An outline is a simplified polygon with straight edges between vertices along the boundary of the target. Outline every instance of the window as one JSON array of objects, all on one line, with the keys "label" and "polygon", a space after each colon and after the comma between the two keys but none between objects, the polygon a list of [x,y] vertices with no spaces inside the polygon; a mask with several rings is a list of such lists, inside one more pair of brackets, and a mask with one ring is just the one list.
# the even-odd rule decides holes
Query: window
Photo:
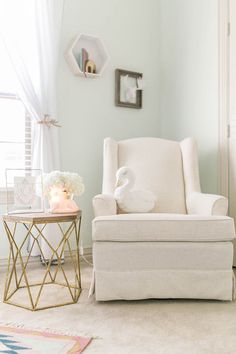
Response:
[{"label": "window", "polygon": [[5,168],[31,168],[31,122],[22,103],[16,95],[0,92],[0,115],[1,119],[0,130],[0,187],[5,187]]},{"label": "window", "polygon": [[16,83],[15,76],[9,61],[4,45],[0,40],[0,59],[1,57],[0,74],[1,79],[0,82],[0,190],[6,186],[5,179],[5,168],[31,168],[31,121],[22,102],[16,94]]}]

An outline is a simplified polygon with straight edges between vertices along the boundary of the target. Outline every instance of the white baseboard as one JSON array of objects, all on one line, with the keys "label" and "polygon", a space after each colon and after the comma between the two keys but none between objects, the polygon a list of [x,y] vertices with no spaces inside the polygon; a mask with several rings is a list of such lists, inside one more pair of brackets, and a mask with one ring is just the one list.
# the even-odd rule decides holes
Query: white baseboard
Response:
[{"label": "white baseboard", "polygon": [[81,255],[92,255],[92,247],[86,247],[80,246],[79,249]]},{"label": "white baseboard", "polygon": [[[80,247],[80,254],[86,256],[92,256],[92,247]],[[8,259],[0,259],[0,271],[2,268],[6,268],[8,265]],[[39,263],[39,257],[35,256],[37,257],[31,257],[29,261],[29,264]],[[68,258],[70,255],[69,250],[65,251],[65,258]],[[27,254],[26,256],[22,257],[24,262],[25,262],[27,258]],[[81,257],[80,261],[83,262],[84,262],[83,258]],[[75,254],[75,250],[72,250],[72,253]],[[17,262],[18,265],[21,262]]]}]

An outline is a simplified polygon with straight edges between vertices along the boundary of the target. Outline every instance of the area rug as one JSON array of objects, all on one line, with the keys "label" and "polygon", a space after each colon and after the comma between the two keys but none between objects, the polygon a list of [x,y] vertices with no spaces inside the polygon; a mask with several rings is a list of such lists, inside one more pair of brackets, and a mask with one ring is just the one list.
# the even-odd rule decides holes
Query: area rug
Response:
[{"label": "area rug", "polygon": [[10,327],[0,326],[0,353],[19,354],[27,353],[28,354],[77,354],[81,353],[90,342],[91,338],[82,337],[78,336],[73,336],[54,334],[46,332],[33,331],[29,330],[22,329]]}]

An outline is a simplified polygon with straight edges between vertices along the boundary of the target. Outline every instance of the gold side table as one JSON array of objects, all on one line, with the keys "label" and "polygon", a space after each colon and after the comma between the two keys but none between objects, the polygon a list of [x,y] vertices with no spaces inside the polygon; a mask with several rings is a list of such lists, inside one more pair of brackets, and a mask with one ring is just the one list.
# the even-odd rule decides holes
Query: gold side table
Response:
[{"label": "gold side table", "polygon": [[[3,216],[3,221],[10,247],[3,302],[34,311],[76,303],[79,298],[81,290],[80,264],[79,261],[79,245],[80,227],[82,214],[80,210],[78,213],[62,214],[36,213],[34,214],[15,214]],[[57,245],[53,244],[47,236],[47,225],[55,224],[54,228],[58,233],[58,240]],[[38,247],[42,262],[35,262],[32,253],[35,247]],[[42,242],[44,242],[50,251],[50,259],[46,258],[43,251]],[[27,257],[23,255],[28,245],[28,252]],[[64,263],[64,251],[68,256]]]}]

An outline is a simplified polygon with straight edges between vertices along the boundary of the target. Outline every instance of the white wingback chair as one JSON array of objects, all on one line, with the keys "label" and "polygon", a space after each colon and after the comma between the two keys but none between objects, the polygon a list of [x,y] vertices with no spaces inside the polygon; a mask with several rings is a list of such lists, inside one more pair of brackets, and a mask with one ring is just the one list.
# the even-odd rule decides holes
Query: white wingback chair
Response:
[{"label": "white wingback chair", "polygon": [[[93,221],[93,248],[95,291],[96,300],[101,301],[121,299],[170,298],[186,298],[232,300],[234,295],[234,277],[232,269],[233,259],[233,246],[232,241],[235,237],[234,223],[232,219],[226,216],[228,204],[227,199],[221,196],[205,194],[201,193],[198,168],[198,160],[196,144],[193,138],[188,138],[180,142],[166,140],[155,138],[137,138],[125,140],[118,142],[110,138],[105,138],[104,143],[103,193],[94,197],[93,202],[95,217]],[[129,214],[119,213],[113,194],[115,189],[116,177],[116,171],[122,166],[129,166],[136,174],[135,189],[149,190],[155,194],[157,199],[156,205],[152,213]]]}]

